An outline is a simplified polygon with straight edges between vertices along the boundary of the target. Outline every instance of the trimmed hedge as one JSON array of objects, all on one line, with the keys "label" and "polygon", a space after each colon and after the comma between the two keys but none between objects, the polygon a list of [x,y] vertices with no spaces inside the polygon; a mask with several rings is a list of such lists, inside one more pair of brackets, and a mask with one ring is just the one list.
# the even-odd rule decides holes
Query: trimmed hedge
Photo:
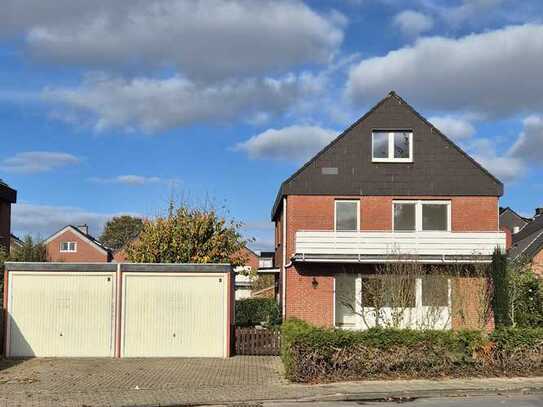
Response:
[{"label": "trimmed hedge", "polygon": [[235,304],[235,313],[236,325],[244,327],[259,325],[263,323],[267,325],[278,325],[281,323],[281,319],[279,307],[275,299],[259,298],[250,298],[248,299],[238,300]]},{"label": "trimmed hedge", "polygon": [[500,329],[489,335],[478,331],[455,331],[375,329],[364,331],[351,331],[317,328],[296,320],[289,320],[282,325],[282,357],[287,377],[291,380],[299,382],[325,382],[343,380],[361,380],[385,378],[435,378],[447,376],[459,377],[466,376],[484,376],[539,375],[543,373],[543,329]]}]

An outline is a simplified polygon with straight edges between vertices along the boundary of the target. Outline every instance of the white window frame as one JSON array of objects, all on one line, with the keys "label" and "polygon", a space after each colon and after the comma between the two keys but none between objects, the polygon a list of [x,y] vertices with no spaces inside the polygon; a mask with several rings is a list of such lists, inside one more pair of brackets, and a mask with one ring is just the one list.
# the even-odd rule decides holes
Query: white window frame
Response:
[{"label": "white window frame", "polygon": [[[360,200],[348,199],[335,199],[334,202],[334,231],[339,232],[356,232],[360,231]],[[345,230],[338,231],[336,227],[337,223],[337,202],[345,202],[356,203],[357,223],[357,229],[352,231],[343,231]]]},{"label": "white window frame", "polygon": [[[372,147],[371,145],[372,162],[396,162],[400,163],[413,162],[413,130],[406,130],[402,131],[398,130],[392,131],[388,131],[388,157],[382,158],[374,157],[374,135],[377,133],[387,133],[387,130],[373,130],[372,133]],[[409,158],[394,158],[394,134],[398,133],[409,133]]]},{"label": "white window frame", "polygon": [[[405,232],[437,233],[442,232],[451,232],[452,229],[451,224],[451,201],[445,200],[393,200],[392,205],[392,231],[400,233]],[[426,204],[443,205],[447,206],[447,231],[427,230],[423,230],[422,225],[423,218],[422,213],[422,207]],[[415,231],[396,231],[394,221],[394,205],[403,203],[408,204],[415,204]]]},{"label": "white window frame", "polygon": [[[77,252],[77,242],[71,241],[64,241],[60,243],[60,252],[63,253],[73,253]],[[68,245],[68,249],[67,250],[63,249],[63,245],[66,244]],[[73,243],[73,250],[70,249],[70,245],[72,245]]]},{"label": "white window frame", "polygon": [[[366,325],[362,314],[364,311],[362,293],[362,278],[380,278],[374,274],[356,273],[355,280],[355,320],[354,324],[346,325],[342,325],[337,321],[336,310],[337,293],[336,290],[337,285],[336,280],[337,276],[334,276],[333,283],[333,327],[346,330],[367,330],[375,325]],[[423,292],[422,287],[422,277],[415,277],[415,306],[405,308],[414,314],[414,323],[405,327],[413,329],[429,328],[424,326],[424,316],[427,315],[428,309],[432,306],[423,306],[422,301]],[[440,327],[431,327],[431,329],[446,330],[452,329],[452,281],[450,277],[447,277],[447,298],[448,302],[447,306],[435,307],[438,308],[443,308],[447,309],[448,315],[444,325]],[[383,307],[383,310],[391,310],[391,307]]]}]

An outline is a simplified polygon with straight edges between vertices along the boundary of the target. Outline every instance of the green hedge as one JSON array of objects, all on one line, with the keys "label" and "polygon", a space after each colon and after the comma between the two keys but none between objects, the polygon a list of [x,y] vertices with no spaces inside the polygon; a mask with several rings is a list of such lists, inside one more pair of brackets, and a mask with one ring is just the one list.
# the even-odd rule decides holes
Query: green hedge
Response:
[{"label": "green hedge", "polygon": [[251,299],[237,300],[235,306],[235,317],[237,326],[252,326],[259,325],[263,323],[269,325],[279,325],[281,322],[280,311],[277,303],[274,299],[256,298],[249,298]]},{"label": "green hedge", "polygon": [[451,376],[475,376],[538,375],[543,373],[543,329],[500,329],[489,335],[478,331],[453,331],[372,329],[365,331],[351,331],[317,328],[296,320],[289,320],[282,325],[282,356],[287,377],[293,381],[304,382],[322,382],[340,380],[358,380],[382,378],[425,378]]}]

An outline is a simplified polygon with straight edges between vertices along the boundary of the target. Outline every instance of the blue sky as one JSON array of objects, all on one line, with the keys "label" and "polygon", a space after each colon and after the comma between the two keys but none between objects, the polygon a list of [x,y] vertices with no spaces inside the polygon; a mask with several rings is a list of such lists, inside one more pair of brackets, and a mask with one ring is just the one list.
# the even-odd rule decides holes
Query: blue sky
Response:
[{"label": "blue sky", "polygon": [[277,1],[153,0],[109,1],[57,0],[5,0],[0,18],[0,177],[19,191],[19,200],[13,211],[13,230],[18,234],[30,233],[44,237],[67,223],[89,223],[93,234],[99,234],[106,219],[125,212],[150,217],[162,212],[171,197],[198,205],[208,201],[228,209],[228,215],[246,223],[245,234],[256,238],[254,249],[270,249],[274,241],[269,215],[279,184],[324,145],[393,89],[504,182],[507,190],[501,202],[528,216],[543,203],[543,26],[541,1],[483,0],[460,1],[419,0]]}]

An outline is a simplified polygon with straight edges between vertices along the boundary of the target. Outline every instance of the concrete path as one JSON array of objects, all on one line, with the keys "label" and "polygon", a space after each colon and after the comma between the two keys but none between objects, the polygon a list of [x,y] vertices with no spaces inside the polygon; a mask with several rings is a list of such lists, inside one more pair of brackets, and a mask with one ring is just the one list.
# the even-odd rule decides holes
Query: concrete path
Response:
[{"label": "concrete path", "polygon": [[389,397],[440,397],[505,393],[543,393],[543,378],[488,379],[431,381],[427,380],[392,381],[374,381],[317,385],[307,385],[291,384],[282,379],[280,359],[276,357],[236,357],[228,359],[53,359],[8,360],[0,361],[0,406],[95,406],[206,405],[218,405],[237,402],[255,402],[249,405],[260,405],[262,401],[281,400],[293,400],[311,402],[320,401],[371,400]]}]

